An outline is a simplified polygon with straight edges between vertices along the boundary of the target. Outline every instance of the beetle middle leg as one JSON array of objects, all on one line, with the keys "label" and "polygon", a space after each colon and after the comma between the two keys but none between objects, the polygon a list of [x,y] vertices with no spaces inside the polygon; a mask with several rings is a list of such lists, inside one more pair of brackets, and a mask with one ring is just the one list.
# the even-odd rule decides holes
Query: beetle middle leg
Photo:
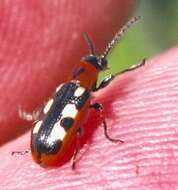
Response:
[{"label": "beetle middle leg", "polygon": [[112,142],[119,142],[123,143],[125,141],[118,139],[113,139],[113,138],[109,136],[107,128],[107,125],[105,119],[103,115],[103,106],[102,105],[98,103],[93,103],[95,104],[90,105],[90,108],[93,108],[100,113],[100,118],[102,119],[104,131],[104,134],[107,139]]}]

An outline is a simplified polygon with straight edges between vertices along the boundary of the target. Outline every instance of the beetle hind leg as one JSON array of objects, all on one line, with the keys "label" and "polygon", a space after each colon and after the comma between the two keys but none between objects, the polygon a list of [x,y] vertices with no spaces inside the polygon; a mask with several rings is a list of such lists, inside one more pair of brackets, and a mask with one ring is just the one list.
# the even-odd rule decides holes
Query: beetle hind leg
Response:
[{"label": "beetle hind leg", "polygon": [[76,133],[77,133],[76,136],[77,134],[77,139],[75,151],[72,158],[72,169],[74,170],[76,166],[76,162],[80,159],[78,159],[78,155],[80,151],[81,147],[81,142],[80,144],[81,138],[83,133],[82,128],[79,128]]}]

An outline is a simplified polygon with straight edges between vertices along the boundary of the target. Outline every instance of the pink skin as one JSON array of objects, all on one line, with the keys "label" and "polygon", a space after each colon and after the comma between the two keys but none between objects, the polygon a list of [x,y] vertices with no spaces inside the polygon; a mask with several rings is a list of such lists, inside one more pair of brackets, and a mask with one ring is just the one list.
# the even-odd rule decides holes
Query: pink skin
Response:
[{"label": "pink skin", "polygon": [[[68,162],[60,167],[48,170],[42,168],[33,162],[29,153],[23,156],[17,155],[11,156],[11,152],[15,150],[25,150],[29,148],[29,133],[25,134],[1,147],[0,152],[0,189],[36,189],[40,190],[49,189],[57,190],[62,189],[95,189],[130,190],[145,190],[169,189],[173,190],[178,188],[177,176],[178,172],[178,160],[177,156],[178,138],[177,130],[178,122],[178,62],[177,58],[178,48],[174,48],[148,61],[145,67],[116,78],[110,86],[95,94],[93,101],[103,103],[106,118],[110,135],[124,140],[124,144],[113,144],[104,137],[103,130],[98,124],[98,116],[93,110],[86,122],[86,128],[94,128],[92,133],[87,137],[81,152],[82,157],[78,163],[75,171],[71,171],[71,163]],[[91,4],[88,13],[81,4],[76,7],[67,7],[65,11],[58,11],[53,6],[54,11],[47,13],[52,7],[51,3],[30,3],[26,3],[32,12],[28,15],[22,11],[26,9],[21,0],[21,4],[5,5],[1,12],[4,16],[1,22],[4,29],[0,30],[1,36],[1,55],[2,63],[0,68],[1,76],[1,108],[0,115],[2,143],[10,139],[21,132],[17,126],[23,124],[17,116],[17,106],[21,105],[31,110],[35,107],[41,105],[44,100],[57,85],[64,80],[71,70],[72,64],[76,64],[80,56],[87,53],[81,49],[86,49],[82,36],[82,31],[86,31],[96,39],[97,47],[102,47],[112,36],[118,26],[116,21],[117,11],[116,6],[112,6],[112,10],[102,3],[98,6]],[[73,9],[81,8],[84,15],[88,15],[87,23],[80,22]],[[55,15],[69,14],[63,24],[69,23],[67,28],[61,24],[62,20]],[[120,10],[118,20],[123,13],[129,11],[123,2]],[[73,30],[80,36],[73,41],[71,37]],[[47,14],[43,22],[39,20],[38,16],[32,17],[38,13],[44,17]],[[91,18],[95,19],[99,18],[98,25],[91,23]],[[107,33],[102,33],[101,39],[97,39],[97,33],[101,31]],[[110,25],[114,26],[113,31],[106,31]],[[20,8],[16,12],[12,11],[13,7]],[[60,24],[56,29],[52,22]],[[95,12],[102,17],[95,17]],[[9,21],[9,28],[4,24]],[[15,27],[20,28],[16,32]]]},{"label": "pink skin", "polygon": [[[98,127],[93,135],[82,149],[81,153],[82,157],[78,163],[75,171],[72,171],[70,161],[60,167],[48,170],[42,168],[33,162],[29,154],[22,156],[18,155],[10,156],[12,150],[24,150],[28,148],[29,140],[29,133],[26,134],[1,148],[0,167],[0,185],[1,189],[36,189],[40,190],[52,188],[56,190],[63,189],[99,189],[104,186],[106,189],[119,190],[117,189],[128,190],[147,189],[151,190],[164,189],[178,189],[177,177],[178,171],[178,136],[177,131],[178,121],[177,117],[178,113],[178,62],[177,58],[178,52],[178,48],[174,48],[151,60],[147,60],[147,65],[138,70],[121,76],[115,79],[109,87],[97,93],[94,100],[102,103],[105,108],[105,113],[109,130],[111,136],[119,138],[125,141],[123,144],[114,144],[110,142],[104,137],[102,128]],[[95,126],[99,116],[92,112],[85,126],[91,127]]]}]

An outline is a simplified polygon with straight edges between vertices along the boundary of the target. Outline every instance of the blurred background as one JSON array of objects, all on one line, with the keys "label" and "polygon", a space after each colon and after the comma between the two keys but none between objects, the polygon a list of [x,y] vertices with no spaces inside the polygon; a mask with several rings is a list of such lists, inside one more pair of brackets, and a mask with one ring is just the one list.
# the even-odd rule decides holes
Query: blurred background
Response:
[{"label": "blurred background", "polygon": [[[138,2],[138,6],[134,15],[139,15],[142,17],[140,21],[134,25],[126,32],[124,36],[116,48],[114,48],[108,59],[109,59],[109,63],[110,67],[112,73],[116,73],[116,72],[135,64],[139,63],[143,58],[149,58],[165,50],[175,46],[178,42],[178,1],[174,0],[168,0],[170,1],[164,0],[142,0]],[[102,77],[111,72],[107,71],[101,75],[101,79]]]}]

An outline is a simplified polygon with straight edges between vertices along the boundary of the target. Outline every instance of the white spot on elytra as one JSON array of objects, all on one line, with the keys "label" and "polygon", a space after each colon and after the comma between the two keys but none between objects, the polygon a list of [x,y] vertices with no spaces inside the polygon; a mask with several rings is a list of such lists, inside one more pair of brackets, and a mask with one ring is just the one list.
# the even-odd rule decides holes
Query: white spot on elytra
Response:
[{"label": "white spot on elytra", "polygon": [[45,106],[43,110],[44,114],[46,114],[49,110],[54,100],[52,99],[50,99]]},{"label": "white spot on elytra", "polygon": [[56,123],[55,124],[50,134],[50,137],[48,138],[50,142],[48,143],[56,142],[54,141],[61,140],[61,142],[64,138],[66,133],[63,127],[60,126],[60,121],[59,121]]},{"label": "white spot on elytra", "polygon": [[79,97],[84,93],[85,89],[86,88],[80,87],[78,87],[74,93],[74,96]]},{"label": "white spot on elytra", "polygon": [[77,110],[75,105],[73,104],[67,104],[64,108],[62,112],[62,116],[63,118],[68,117],[75,118],[78,112],[78,110]]},{"label": "white spot on elytra", "polygon": [[62,83],[61,85],[60,85],[56,88],[56,92],[58,92],[61,88],[63,85]]},{"label": "white spot on elytra", "polygon": [[33,134],[37,134],[40,128],[43,121],[41,120],[37,122],[33,129]]}]

